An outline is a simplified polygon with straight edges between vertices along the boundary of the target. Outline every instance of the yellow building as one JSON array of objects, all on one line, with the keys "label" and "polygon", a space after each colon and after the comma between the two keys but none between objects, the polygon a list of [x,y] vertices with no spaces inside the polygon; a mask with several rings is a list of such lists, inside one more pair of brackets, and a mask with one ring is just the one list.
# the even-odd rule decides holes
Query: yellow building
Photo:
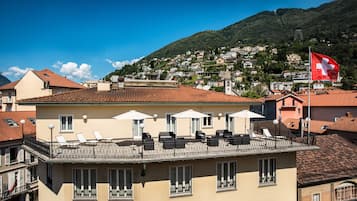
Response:
[{"label": "yellow building", "polygon": [[[317,147],[298,143],[282,138],[249,137],[247,132],[250,128],[249,120],[242,118],[232,118],[230,114],[249,108],[249,105],[258,104],[255,100],[171,84],[164,86],[136,87],[121,83],[115,84],[99,83],[97,88],[87,89],[45,97],[23,100],[21,104],[35,104],[37,111],[36,139],[27,138],[25,142],[25,149],[39,156],[39,200],[63,201],[72,200],[96,200],[100,201],[115,200],[156,200],[212,200],[291,201],[297,201],[296,151],[317,149]],[[99,133],[102,139],[96,138],[95,134]],[[82,136],[87,142],[80,142]]]},{"label": "yellow building", "polygon": [[59,93],[65,92],[71,90],[84,88],[83,86],[70,80],[66,79],[66,78],[56,74],[48,69],[46,69],[39,71],[28,71],[21,79],[14,82],[9,83],[0,87],[0,91],[2,94],[1,100],[2,106],[1,104],[2,111],[35,111],[35,106],[30,105],[22,106],[17,104],[17,101],[24,99],[38,97],[46,96]]}]

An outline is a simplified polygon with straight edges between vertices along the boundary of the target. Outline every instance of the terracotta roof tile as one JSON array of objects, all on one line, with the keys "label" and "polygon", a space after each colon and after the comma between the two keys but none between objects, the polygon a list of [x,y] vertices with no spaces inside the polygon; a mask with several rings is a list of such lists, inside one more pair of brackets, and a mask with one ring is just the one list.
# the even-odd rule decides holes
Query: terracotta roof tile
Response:
[{"label": "terracotta roof tile", "polygon": [[[334,106],[357,106],[357,91],[345,91],[345,93],[339,92],[327,94],[321,94],[319,95],[311,94],[311,106],[327,106],[325,107]],[[308,106],[308,96],[306,95],[300,95],[299,97],[303,99],[304,99],[304,106]]]},{"label": "terracotta roof tile", "polygon": [[78,89],[85,88],[85,87],[77,83],[59,75],[53,72],[48,69],[43,69],[45,70],[37,71],[33,71],[40,79],[46,82],[47,81],[49,81],[49,85],[55,87],[75,88]]},{"label": "terracotta roof tile", "polygon": [[341,117],[337,119],[337,121],[330,125],[328,129],[331,130],[339,131],[356,132],[357,134],[357,117]]},{"label": "terracotta roof tile", "polygon": [[316,182],[320,182],[343,178],[348,177],[357,177],[357,146],[340,136],[336,134],[330,135],[324,135],[316,136],[316,145],[320,147],[320,150],[307,151],[303,151],[297,152],[297,165],[298,181],[299,185],[307,185]]},{"label": "terracotta roof tile", "polygon": [[[311,120],[311,124],[310,129],[311,132],[317,134],[323,134],[325,131],[326,133],[327,128],[334,123],[335,122],[325,121],[315,120]],[[286,127],[292,130],[299,130],[299,124],[300,120],[299,119],[289,118],[283,122]],[[328,127],[324,129],[321,129],[325,126],[327,126]],[[307,128],[305,128],[304,131],[307,132]]]},{"label": "terracotta roof tile", "polygon": [[197,89],[185,86],[180,86],[176,88],[166,88],[132,87],[113,89],[110,91],[97,91],[96,88],[87,89],[83,89],[45,97],[35,98],[20,101],[20,103],[63,103],[67,104],[76,103],[100,103],[108,104],[121,103],[258,103],[258,100],[243,97],[226,95],[222,93]]},{"label": "terracotta roof tile", "polygon": [[7,90],[14,89],[16,85],[19,81],[19,80],[12,82],[1,86],[0,89],[1,90]]},{"label": "terracotta roof tile", "polygon": [[[0,112],[0,142],[12,140],[21,139],[22,137],[22,129],[20,124],[20,120],[24,119],[25,120],[24,129],[24,134],[27,135],[31,134],[35,134],[36,128],[34,124],[33,125],[29,119],[30,118],[36,119],[36,112],[32,111],[22,111],[20,112]],[[6,120],[7,119],[11,119],[19,125],[13,127],[9,126]]]}]

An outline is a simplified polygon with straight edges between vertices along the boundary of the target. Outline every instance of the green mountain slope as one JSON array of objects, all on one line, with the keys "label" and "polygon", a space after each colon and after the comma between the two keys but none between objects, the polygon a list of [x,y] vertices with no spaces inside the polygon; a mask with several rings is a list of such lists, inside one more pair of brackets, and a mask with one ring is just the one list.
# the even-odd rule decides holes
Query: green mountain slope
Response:
[{"label": "green mountain slope", "polygon": [[188,50],[204,50],[217,48],[223,46],[231,47],[236,46],[242,43],[248,44],[267,43],[276,43],[292,41],[294,38],[294,34],[297,29],[301,29],[303,34],[304,39],[316,38],[319,39],[325,39],[333,41],[339,38],[341,33],[350,32],[357,32],[357,0],[336,0],[330,3],[324,4],[317,8],[307,9],[279,9],[275,12],[265,11],[243,20],[218,31],[206,31],[195,34],[191,36],[174,42],[158,50],[147,56],[148,59],[155,57],[159,58],[164,57],[169,57],[184,53]]}]

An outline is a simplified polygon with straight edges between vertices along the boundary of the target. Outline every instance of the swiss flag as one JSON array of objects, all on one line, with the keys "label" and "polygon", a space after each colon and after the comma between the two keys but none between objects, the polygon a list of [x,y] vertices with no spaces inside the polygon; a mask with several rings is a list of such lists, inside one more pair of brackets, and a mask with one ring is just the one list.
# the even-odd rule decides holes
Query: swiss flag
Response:
[{"label": "swiss flag", "polygon": [[312,52],[311,55],[311,66],[312,80],[327,80],[336,81],[338,76],[339,69],[339,65],[335,60],[330,57],[325,55]]}]

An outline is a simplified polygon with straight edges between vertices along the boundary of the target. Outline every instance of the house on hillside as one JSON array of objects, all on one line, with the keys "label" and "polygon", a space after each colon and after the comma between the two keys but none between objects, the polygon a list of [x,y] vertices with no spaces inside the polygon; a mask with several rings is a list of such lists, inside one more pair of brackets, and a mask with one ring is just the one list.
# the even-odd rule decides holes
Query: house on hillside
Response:
[{"label": "house on hillside", "polygon": [[294,142],[283,138],[274,140],[265,138],[250,137],[246,131],[250,129],[250,125],[246,118],[232,117],[231,114],[246,109],[251,105],[257,104],[256,100],[178,85],[172,82],[152,83],[148,82],[146,86],[122,83],[100,83],[97,88],[80,90],[44,97],[21,100],[22,105],[36,105],[37,117],[36,138],[26,139],[24,148],[39,156],[39,200],[63,201],[72,200],[96,200],[100,201],[115,200],[155,201],[184,200],[204,201],[209,200],[230,200],[234,197],[244,200],[257,201],[265,200],[270,201],[296,201],[297,190],[296,165],[295,155],[297,151],[318,149],[316,146]]},{"label": "house on hillside", "polygon": [[39,97],[66,92],[72,90],[82,89],[86,87],[79,84],[57,74],[56,74],[48,69],[46,69],[39,71],[35,70],[29,71],[19,80],[7,84],[0,87],[0,91],[2,94],[2,111],[35,111],[35,106],[25,105],[27,106],[21,106],[16,103],[20,100],[30,98]]},{"label": "house on hillside", "polygon": [[38,200],[37,195],[37,157],[22,148],[24,138],[35,134],[36,113],[32,111],[24,111],[22,112],[0,112],[0,200],[5,200],[34,201]]}]

